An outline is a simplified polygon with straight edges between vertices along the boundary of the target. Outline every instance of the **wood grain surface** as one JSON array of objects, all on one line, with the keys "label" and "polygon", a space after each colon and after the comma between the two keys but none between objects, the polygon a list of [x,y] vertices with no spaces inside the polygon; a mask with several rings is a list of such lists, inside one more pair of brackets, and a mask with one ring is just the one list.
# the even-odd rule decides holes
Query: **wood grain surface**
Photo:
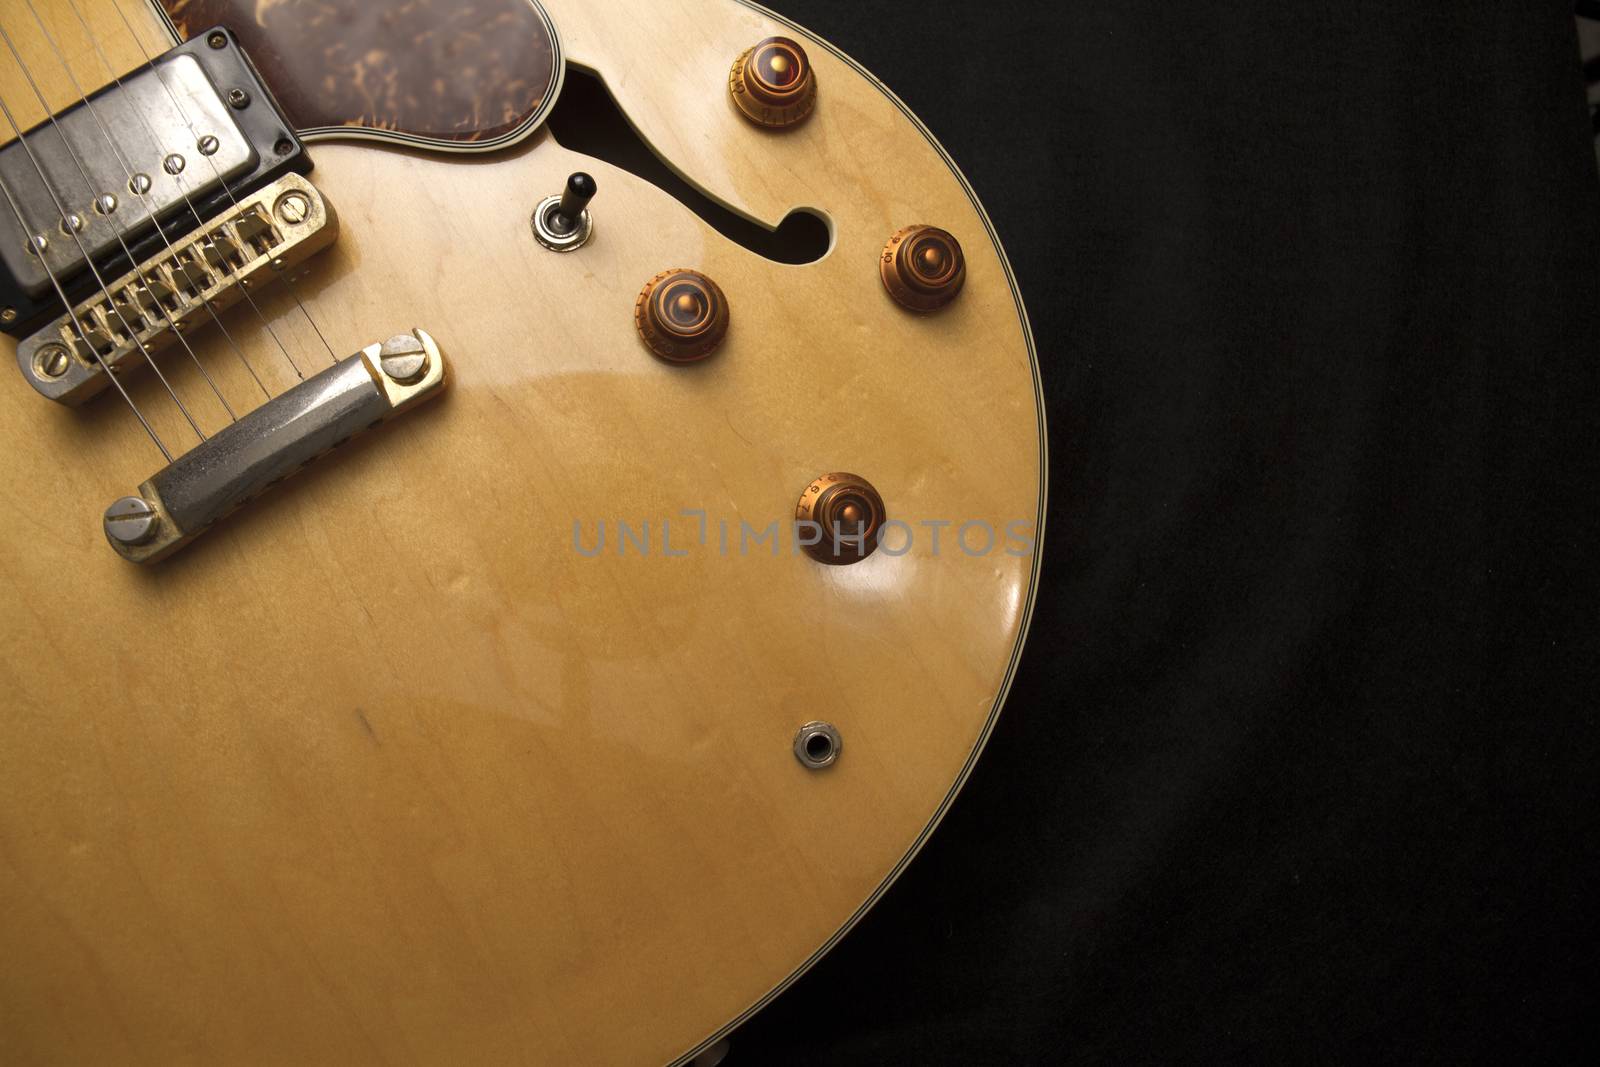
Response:
[{"label": "wood grain surface", "polygon": [[[835,245],[817,264],[778,265],[729,242],[656,186],[563,148],[545,132],[494,156],[446,157],[353,143],[317,146],[314,182],[341,213],[341,240],[298,275],[294,290],[336,355],[417,325],[434,334],[452,362],[447,396],[348,445],[154,569],[129,566],[103,542],[99,511],[158,468],[162,460],[113,393],[78,411],[54,406],[0,365],[0,492],[11,505],[0,560],[0,1044],[5,1062],[667,1063],[693,1052],[794,978],[878,897],[941,816],[992,726],[1022,644],[1040,561],[1005,551],[1007,523],[1040,535],[1045,450],[1036,369],[1021,303],[981,209],[952,165],[889,93],[824,44],[759,9],[719,0],[624,4],[548,3],[570,58],[602,75],[641,134],[711,196],[770,226],[798,206],[829,217]],[[738,527],[786,522],[809,480],[834,469],[865,475],[915,536],[909,552],[828,568],[786,547],[738,552]],[[674,367],[648,355],[631,322],[640,285],[674,265],[716,278],[733,310],[729,340],[705,363]],[[817,113],[802,127],[774,134],[743,121],[725,95],[731,58],[776,32],[804,41],[821,81]],[[920,317],[891,302],[876,274],[884,240],[912,221],[948,228],[967,252],[967,290],[948,310]],[[244,357],[274,392],[331,360],[307,317],[280,284],[224,318]],[[578,168],[598,179],[593,242],[564,257],[534,243],[528,213]],[[141,62],[115,5],[154,51],[166,46],[156,12],[133,0],[73,0],[117,65]],[[56,107],[72,94],[21,0],[2,0],[0,17]],[[194,349],[238,411],[261,401],[243,362],[214,327],[195,333]],[[107,80],[71,6],[35,3],[82,80]],[[196,441],[152,374],[130,375],[134,400],[177,451]],[[796,729],[813,718],[837,724],[845,745],[836,767],[811,773],[790,752]],[[157,358],[208,430],[228,418],[180,349]],[[993,551],[960,551],[956,528],[976,520],[1001,531]],[[617,521],[652,526],[652,554],[616,551]],[[0,94],[22,112],[28,90],[15,65],[0,56]],[[602,520],[613,538],[595,559],[574,550],[575,523],[588,549]]]}]

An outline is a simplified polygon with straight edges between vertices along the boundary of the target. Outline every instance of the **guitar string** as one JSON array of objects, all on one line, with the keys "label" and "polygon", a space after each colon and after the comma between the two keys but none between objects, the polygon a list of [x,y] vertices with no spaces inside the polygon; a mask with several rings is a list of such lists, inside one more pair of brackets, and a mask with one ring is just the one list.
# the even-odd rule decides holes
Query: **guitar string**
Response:
[{"label": "guitar string", "polygon": [[[125,317],[106,286],[105,282],[77,231],[66,222],[68,213],[46,175],[32,148],[5,101],[0,96],[0,107],[44,188],[57,209],[57,216],[64,224],[62,229],[70,234],[107,302],[122,323],[124,332],[132,339],[201,442],[206,441],[207,437],[161,371],[148,349],[129,326]],[[27,78],[32,82],[32,76],[2,24],[0,24],[0,37]],[[26,237],[30,232],[30,227],[19,215],[19,221]],[[46,248],[39,248],[40,258],[43,263]]]},{"label": "guitar string", "polygon": [[[304,318],[312,328],[328,353],[331,362],[337,366],[338,358],[319,326],[306,308],[286,272],[281,272],[276,275],[282,282]],[[111,5],[115,10],[147,63],[151,62],[149,53],[117,0],[111,0]],[[172,100],[180,116],[189,128],[192,136],[196,133],[194,127],[187,117],[180,101],[157,67],[157,74]],[[227,196],[234,205],[238,203],[230,186],[222,177],[215,161],[208,156],[207,160]],[[67,0],[72,4],[76,0]]]},{"label": "guitar string", "polygon": [[[167,448],[118,378],[106,364],[97,349],[88,342],[87,334],[72,305],[67,299],[65,291],[46,261],[41,256],[41,262],[58,296],[68,310],[68,316],[85,347],[93,356],[111,383],[117,390],[167,461],[172,462],[171,453]],[[18,223],[19,230],[26,235],[30,228],[10,190],[0,174],[0,190]]]},{"label": "guitar string", "polygon": [[[169,311],[160,300],[154,300],[155,305],[209,387],[232,421],[237,421],[237,416],[214,380],[201,363],[192,346],[173,320]],[[51,113],[50,123],[62,141],[68,155],[82,179],[91,203],[96,203],[100,194],[90,178],[79,154],[72,146],[53,113]],[[126,231],[117,227],[113,220],[110,224],[119,245],[137,274],[138,263],[125,238]],[[59,59],[61,55],[30,0],[25,0],[35,21]],[[50,106],[30,73],[24,68],[30,86],[41,107],[50,113]],[[68,67],[67,72],[84,105],[88,106],[88,101]],[[98,120],[98,116],[90,106],[89,112]],[[150,210],[151,219],[155,220],[155,212]],[[128,175],[132,189],[132,171]],[[105,133],[107,141],[110,147],[109,133]],[[157,223],[157,232],[161,232]],[[101,129],[105,134],[103,123]]]},{"label": "guitar string", "polygon": [[[68,77],[88,112],[94,119],[107,146],[116,157],[128,179],[128,189],[140,198],[150,219],[156,221],[156,211],[151,204],[147,191],[141,191],[139,184],[135,179],[135,172],[130,161],[116,144],[98,110],[85,92],[55,39],[45,25],[32,0],[25,0],[34,20]],[[227,342],[266,398],[270,399],[270,394],[238,344],[222,322],[218,313],[204,293],[203,289],[197,289],[196,293]],[[155,305],[162,310],[173,330],[193,358],[195,354],[175,321],[160,300]],[[131,108],[140,119],[158,152],[160,148],[159,139],[142,110]],[[157,222],[155,230],[170,255],[175,252],[174,247],[161,225]],[[123,88],[121,81],[107,66],[119,91]],[[201,222],[200,217],[195,213],[196,223]],[[133,258],[130,251],[129,258],[132,264]],[[224,259],[225,266],[229,266],[228,261]],[[129,251],[124,243],[124,252]],[[234,413],[229,407],[230,417]]]},{"label": "guitar string", "polygon": [[[298,380],[304,380],[303,374],[287,348],[247,288],[240,283],[239,291],[266,332],[290,366]],[[77,5],[76,0],[66,0],[100,62],[120,88],[121,82],[104,49]],[[158,65],[151,61],[149,55],[141,46],[140,50],[149,66],[162,86],[179,117],[189,129],[191,135],[198,141],[193,125],[188,120],[177,98]],[[214,162],[207,156],[202,155],[210,164],[214,173],[233,206],[237,207],[238,203]],[[199,224],[201,217],[190,196],[180,184],[179,191],[189,212]],[[141,111],[134,108],[153,140],[160,141],[151,125],[148,117]],[[226,272],[237,280],[235,268],[224,260]],[[112,6],[116,7],[115,0],[112,0]],[[127,24],[125,16],[122,21]],[[228,340],[233,343],[231,335]],[[122,11],[117,7],[120,16]],[[239,350],[236,343],[234,349]],[[135,34],[136,44],[138,40]]]}]

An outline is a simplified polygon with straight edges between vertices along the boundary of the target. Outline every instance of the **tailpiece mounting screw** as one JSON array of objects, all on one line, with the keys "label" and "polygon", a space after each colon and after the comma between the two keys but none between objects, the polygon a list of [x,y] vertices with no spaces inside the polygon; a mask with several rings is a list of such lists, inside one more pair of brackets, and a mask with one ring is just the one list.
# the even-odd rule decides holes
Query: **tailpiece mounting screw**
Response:
[{"label": "tailpiece mounting screw", "polygon": [[429,359],[425,346],[413,335],[401,334],[391,338],[384,343],[380,351],[380,365],[386,375],[400,384],[412,384],[425,376],[429,366]]},{"label": "tailpiece mounting screw", "polygon": [[159,516],[151,505],[141,497],[128,496],[119,499],[108,507],[104,515],[104,530],[114,545],[131,546],[142,544],[153,537],[159,523]]}]

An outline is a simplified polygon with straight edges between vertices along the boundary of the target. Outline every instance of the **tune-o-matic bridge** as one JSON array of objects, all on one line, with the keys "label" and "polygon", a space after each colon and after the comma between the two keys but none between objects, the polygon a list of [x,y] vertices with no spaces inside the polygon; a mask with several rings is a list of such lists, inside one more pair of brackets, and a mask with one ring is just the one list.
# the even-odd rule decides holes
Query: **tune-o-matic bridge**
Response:
[{"label": "tune-o-matic bridge", "polygon": [[18,345],[17,356],[23,375],[44,396],[71,405],[82,403],[108,386],[108,372],[122,374],[128,363],[171,344],[181,332],[237,301],[259,276],[289,269],[332,243],[338,232],[337,214],[307,180],[290,173],[235,204],[186,237],[171,244],[76,305],[71,315],[63,314]]}]

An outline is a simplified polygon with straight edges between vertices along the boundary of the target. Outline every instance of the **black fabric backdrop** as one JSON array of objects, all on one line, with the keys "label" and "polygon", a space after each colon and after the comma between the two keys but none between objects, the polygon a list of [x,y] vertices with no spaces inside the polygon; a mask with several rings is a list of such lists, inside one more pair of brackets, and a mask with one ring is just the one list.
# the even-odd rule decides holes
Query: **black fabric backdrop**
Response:
[{"label": "black fabric backdrop", "polygon": [[984,760],[933,842],[855,934],[735,1037],[732,1064],[1488,1060],[1511,1054],[1594,1062],[1600,1053],[1594,899],[1596,835],[1595,354],[1600,343],[1600,201],[1569,3],[1071,0],[1056,4],[776,0],[777,8],[859,58],[920,114],[968,174],[1006,242],[1032,315],[1051,413],[1051,507],[1042,592],[1020,676]]}]

